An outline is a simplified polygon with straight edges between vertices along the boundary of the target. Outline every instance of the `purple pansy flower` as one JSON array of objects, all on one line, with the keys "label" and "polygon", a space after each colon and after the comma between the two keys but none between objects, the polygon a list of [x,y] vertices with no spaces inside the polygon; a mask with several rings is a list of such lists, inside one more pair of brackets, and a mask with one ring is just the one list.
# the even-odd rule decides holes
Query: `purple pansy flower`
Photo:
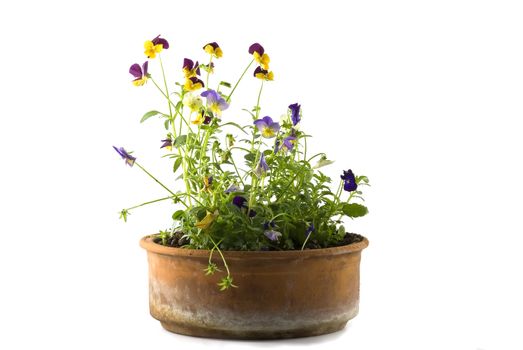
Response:
[{"label": "purple pansy flower", "polygon": [[263,46],[258,43],[253,43],[249,48],[249,52],[250,54],[254,54],[254,52],[257,52],[261,57],[264,53],[264,49]]},{"label": "purple pansy flower", "polygon": [[255,173],[258,177],[267,172],[268,170],[269,172],[269,167],[265,160],[264,154],[262,152],[257,168],[255,169]]},{"label": "purple pansy flower", "polygon": [[353,173],[351,169],[350,169],[346,171],[343,171],[343,175],[340,176],[343,181],[344,179],[344,190],[350,192],[355,191],[357,188],[357,184],[355,179],[355,175]]},{"label": "purple pansy flower", "polygon": [[198,61],[197,60],[195,64],[191,59],[185,58],[184,57],[183,67],[182,67],[184,74],[187,78],[196,77],[194,76],[200,75],[200,70]]},{"label": "purple pansy flower", "polygon": [[291,112],[291,119],[293,123],[294,126],[298,124],[300,121],[301,120],[300,115],[300,111],[301,105],[297,104],[299,103],[295,103],[288,106]]},{"label": "purple pansy flower", "polygon": [[168,150],[172,150],[172,139],[168,138],[160,141],[163,142],[162,146],[159,148],[167,148]]},{"label": "purple pansy flower", "polygon": [[125,159],[126,164],[132,167],[134,165],[136,158],[127,153],[123,147],[118,148],[114,146],[113,147],[122,158],[123,159]]},{"label": "purple pansy flower", "polygon": [[282,235],[280,232],[272,230],[268,230],[264,232],[264,234],[269,240],[273,241],[277,241]]},{"label": "purple pansy flower", "polygon": [[292,150],[294,147],[294,145],[296,138],[295,136],[287,136],[283,141],[283,147],[289,151],[293,151]]},{"label": "purple pansy flower", "polygon": [[169,48],[169,44],[167,40],[163,38],[160,38],[160,35],[159,35],[152,40],[151,41],[155,46],[159,44],[162,44],[163,49],[167,49]]},{"label": "purple pansy flower", "polygon": [[201,93],[201,96],[206,98],[207,100],[207,108],[214,114],[220,116],[223,110],[226,110],[229,106],[229,105],[225,100],[225,99],[218,94],[215,90],[208,90]]},{"label": "purple pansy flower", "polygon": [[131,66],[128,72],[136,78],[132,81],[135,86],[141,86],[145,84],[149,76],[148,71],[148,61],[145,61],[142,66],[136,63]]},{"label": "purple pansy flower", "polygon": [[271,117],[267,116],[263,117],[265,118],[259,119],[254,121],[254,124],[258,129],[261,133],[261,135],[265,138],[271,138],[276,136],[280,129],[280,126],[278,122],[274,122]]},{"label": "purple pansy flower", "polygon": [[247,201],[244,197],[240,196],[235,196],[232,201],[232,203],[236,206],[241,209],[245,207],[246,207],[246,203]]},{"label": "purple pansy flower", "polygon": [[273,152],[276,154],[280,149],[280,141],[281,140],[277,139],[276,138]]}]

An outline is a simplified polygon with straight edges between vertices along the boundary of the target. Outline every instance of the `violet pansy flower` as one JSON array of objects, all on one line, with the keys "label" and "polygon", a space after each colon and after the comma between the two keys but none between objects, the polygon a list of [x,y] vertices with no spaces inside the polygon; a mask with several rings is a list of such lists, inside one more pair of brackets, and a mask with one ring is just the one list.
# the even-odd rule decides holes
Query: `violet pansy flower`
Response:
[{"label": "violet pansy flower", "polygon": [[215,90],[208,90],[201,93],[201,96],[206,98],[207,100],[207,109],[211,111],[214,115],[220,116],[223,110],[226,110],[229,106],[229,105],[225,100],[225,99],[218,94]]},{"label": "violet pansy flower", "polygon": [[113,147],[120,156],[124,159],[126,164],[132,167],[134,165],[136,158],[132,156],[127,152],[125,150],[123,147],[118,148],[114,146]]},{"label": "violet pansy flower", "polygon": [[291,112],[291,119],[293,123],[294,127],[295,126],[299,123],[301,119],[300,114],[301,105],[297,104],[299,103],[295,103],[288,106]]},{"label": "violet pansy flower", "polygon": [[280,129],[280,126],[278,122],[274,122],[271,117],[267,116],[263,117],[265,118],[259,119],[254,121],[254,124],[258,129],[261,133],[261,135],[265,138],[272,138],[276,136]]},{"label": "violet pansy flower", "polygon": [[263,153],[262,153],[257,167],[254,172],[259,177],[269,171],[269,167],[268,164],[267,164]]},{"label": "violet pansy flower", "polygon": [[283,148],[284,146],[286,150],[291,151],[294,147],[296,139],[296,137],[294,136],[287,136],[283,141]]},{"label": "violet pansy flower", "polygon": [[143,86],[146,82],[149,76],[148,71],[148,61],[145,61],[142,66],[136,63],[131,66],[128,72],[136,78],[132,81],[135,86]]},{"label": "violet pansy flower", "polygon": [[279,232],[274,230],[268,230],[264,232],[264,234],[269,240],[273,241],[277,241],[283,235]]}]

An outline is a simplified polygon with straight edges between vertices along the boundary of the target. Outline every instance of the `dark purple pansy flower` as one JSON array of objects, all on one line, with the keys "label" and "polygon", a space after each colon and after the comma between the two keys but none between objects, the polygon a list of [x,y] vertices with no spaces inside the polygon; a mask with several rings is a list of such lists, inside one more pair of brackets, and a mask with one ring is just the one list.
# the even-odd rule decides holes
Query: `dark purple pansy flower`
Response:
[{"label": "dark purple pansy flower", "polygon": [[135,79],[133,80],[133,84],[137,86],[139,86],[144,85],[147,80],[148,76],[149,78],[148,71],[148,61],[145,61],[142,66],[136,63],[131,66],[129,70],[129,72]]},{"label": "dark purple pansy flower", "polygon": [[114,146],[113,147],[120,156],[124,159],[126,164],[132,167],[134,165],[136,158],[127,153],[123,147],[118,148]]},{"label": "dark purple pansy flower", "polygon": [[208,115],[207,114],[204,118],[203,124],[207,125],[210,124],[211,120],[213,120],[211,119],[213,118]]},{"label": "dark purple pansy flower", "polygon": [[256,216],[257,215],[256,211],[252,209],[248,209],[248,216],[251,218]]},{"label": "dark purple pansy flower", "polygon": [[169,44],[167,40],[163,38],[160,38],[160,35],[159,35],[152,40],[150,41],[155,45],[162,44],[164,50],[169,48]]},{"label": "dark purple pansy flower", "polygon": [[196,75],[200,75],[200,70],[198,61],[197,60],[195,64],[191,59],[185,58],[184,59],[183,66],[182,68],[186,77],[188,78],[196,76]]},{"label": "dark purple pansy flower", "polygon": [[252,54],[255,52],[257,52],[261,57],[264,53],[264,48],[258,43],[253,43],[249,48],[249,53]]},{"label": "dark purple pansy flower", "polygon": [[315,229],[314,225],[315,224],[311,223],[306,230],[305,235],[307,239],[310,235]]},{"label": "dark purple pansy flower", "polygon": [[242,208],[246,207],[246,203],[247,201],[244,197],[240,196],[235,196],[233,199],[232,203],[236,206],[241,209]]},{"label": "dark purple pansy flower", "polygon": [[280,140],[278,139],[275,140],[274,151],[273,151],[276,155],[280,149]]},{"label": "dark purple pansy flower", "polygon": [[296,137],[294,136],[287,136],[283,141],[283,147],[285,147],[288,151],[292,151],[292,150],[294,147],[294,143],[296,139]]},{"label": "dark purple pansy flower", "polygon": [[167,148],[168,150],[172,150],[172,140],[169,138],[165,139],[160,141],[163,142],[162,146],[159,148]]},{"label": "dark purple pansy flower", "polygon": [[291,112],[291,119],[293,123],[294,126],[298,124],[300,121],[301,120],[300,115],[300,111],[301,105],[297,104],[299,103],[295,103],[290,105],[289,105],[288,109],[289,108]]},{"label": "dark purple pansy flower", "polygon": [[267,230],[272,229],[276,227],[276,224],[271,220],[272,221],[267,221],[263,223],[264,230]]},{"label": "dark purple pansy flower", "polygon": [[268,230],[264,232],[264,234],[269,240],[273,241],[277,241],[282,235],[280,232],[272,230]]},{"label": "dark purple pansy flower", "polygon": [[344,179],[344,190],[350,192],[355,191],[357,188],[357,184],[355,179],[355,175],[353,173],[351,169],[347,170],[342,172],[344,173],[340,176],[343,181]]}]

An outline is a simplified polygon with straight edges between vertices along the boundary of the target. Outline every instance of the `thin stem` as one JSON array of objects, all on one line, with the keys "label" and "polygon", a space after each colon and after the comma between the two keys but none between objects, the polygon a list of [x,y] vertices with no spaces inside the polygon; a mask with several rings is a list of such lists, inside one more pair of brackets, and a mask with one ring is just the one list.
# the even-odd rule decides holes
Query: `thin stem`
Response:
[{"label": "thin stem", "polygon": [[209,237],[215,248],[218,252],[219,253],[224,264],[224,266],[226,270],[228,276],[230,276],[230,271],[226,261],[223,255],[221,250],[211,236],[209,234]]},{"label": "thin stem", "polygon": [[143,167],[138,163],[137,164],[136,160],[134,164],[136,165],[142,170],[155,181],[166,190],[171,194],[174,196],[176,196],[176,194],[169,189],[155,177],[150,173]]},{"label": "thin stem", "polygon": [[207,71],[206,82],[205,86],[208,88],[209,88],[208,83],[210,74],[212,59],[213,57],[211,53],[210,58]]},{"label": "thin stem", "polygon": [[240,181],[243,187],[244,189],[245,187],[245,183],[243,181],[238,169],[236,165],[233,157],[231,153],[230,158],[230,159],[234,167]]},{"label": "thin stem", "polygon": [[247,71],[250,67],[254,61],[254,60],[255,59],[251,60],[251,61],[243,72],[238,80],[234,86],[231,92],[227,98],[226,97],[226,101],[227,103],[230,99],[232,95],[236,89],[238,85],[243,78]]},{"label": "thin stem", "polygon": [[126,209],[124,209],[128,211],[134,209],[150,204],[174,198],[171,196],[167,196],[169,197],[166,197],[150,201],[146,202],[143,203],[135,206],[133,206],[129,208]]},{"label": "thin stem", "polygon": [[261,95],[263,88],[264,84],[264,80],[262,80],[258,96],[257,100],[256,109],[256,119],[258,119],[259,115],[260,107],[259,107]]},{"label": "thin stem", "polygon": [[[159,58],[162,74],[164,82],[165,89],[165,93],[168,97],[169,95],[169,93],[166,78],[163,65],[162,59],[160,53],[158,56]],[[169,110],[169,114],[172,119],[172,112],[171,103],[168,103]]]}]

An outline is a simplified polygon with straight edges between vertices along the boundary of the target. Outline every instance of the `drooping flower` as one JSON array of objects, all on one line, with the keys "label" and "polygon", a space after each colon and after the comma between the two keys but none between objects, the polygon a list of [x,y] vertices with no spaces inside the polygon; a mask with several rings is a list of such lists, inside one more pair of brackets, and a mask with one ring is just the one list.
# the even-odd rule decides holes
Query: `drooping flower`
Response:
[{"label": "drooping flower", "polygon": [[203,110],[201,110],[197,115],[194,120],[191,121],[192,124],[199,125],[203,124],[207,125],[210,123],[211,119],[211,117],[205,114]]},{"label": "drooping flower", "polygon": [[200,75],[200,70],[198,61],[194,62],[190,59],[186,58],[184,58],[184,60],[182,68],[184,75],[187,79],[194,77],[196,77]]},{"label": "drooping flower", "polygon": [[299,103],[295,103],[288,106],[291,112],[291,119],[293,123],[294,127],[295,126],[300,122],[301,118],[300,114],[301,105],[297,104]]},{"label": "drooping flower", "polygon": [[259,66],[255,69],[254,74],[255,77],[262,80],[270,81],[274,80],[274,73],[271,71],[266,70]]},{"label": "drooping flower", "polygon": [[158,36],[151,40],[146,41],[144,44],[145,51],[144,52],[147,57],[152,59],[156,57],[156,54],[161,52],[163,49],[167,49],[169,48],[169,44],[167,40],[163,38],[162,37],[161,39],[159,34]]},{"label": "drooping flower", "polygon": [[230,193],[239,192],[242,190],[235,184],[231,184],[233,185],[230,185],[228,189],[225,190],[225,193]]},{"label": "drooping flower", "polygon": [[268,164],[267,164],[263,153],[261,153],[260,161],[259,162],[257,167],[254,172],[258,177],[262,176],[264,174],[268,171],[269,171],[269,167]]},{"label": "drooping flower", "polygon": [[228,109],[229,105],[225,100],[224,98],[219,95],[216,91],[212,90],[208,90],[201,93],[201,96],[206,98],[207,100],[207,109],[211,111],[214,115],[220,116],[223,110]]},{"label": "drooping flower", "polygon": [[204,87],[205,86],[202,80],[201,80],[196,77],[187,78],[184,84],[184,89],[188,91],[193,91],[198,90]]},{"label": "drooping flower", "polygon": [[209,64],[206,64],[202,66],[202,70],[203,69],[210,74],[213,74],[214,72],[214,66],[215,68],[214,62],[210,62]]},{"label": "drooping flower", "polygon": [[274,122],[271,117],[267,116],[264,117],[264,118],[256,120],[252,123],[257,127],[261,134],[264,138],[271,138],[275,137],[280,129],[280,126],[278,122]]},{"label": "drooping flower", "polygon": [[159,148],[165,148],[169,150],[170,152],[172,149],[172,139],[169,137],[166,139],[160,141],[163,142],[162,146]]},{"label": "drooping flower", "polygon": [[221,58],[223,56],[223,52],[222,50],[216,42],[212,42],[207,44],[203,47],[204,51],[213,56],[217,58]]},{"label": "drooping flower", "polygon": [[136,158],[132,156],[127,152],[125,150],[123,147],[118,148],[114,146],[113,147],[120,156],[124,159],[126,164],[132,167],[134,165]]},{"label": "drooping flower", "polygon": [[141,68],[140,65],[136,63],[131,66],[128,72],[136,78],[132,81],[135,86],[143,86],[146,82],[150,75],[148,73],[148,61],[147,61],[142,64]]},{"label": "drooping flower", "polygon": [[279,232],[274,230],[268,230],[264,232],[264,234],[269,240],[273,241],[277,241],[283,235]]},{"label": "drooping flower", "polygon": [[305,233],[306,239],[307,239],[310,235],[315,229],[314,224],[311,222],[309,226],[307,228]]},{"label": "drooping flower", "polygon": [[325,155],[323,155],[320,159],[313,167],[313,169],[317,169],[331,164],[335,162],[331,160],[330,159],[329,161]]},{"label": "drooping flower", "polygon": [[296,137],[294,136],[288,136],[283,140],[283,144],[282,148],[284,148],[288,151],[292,151],[292,150],[294,147],[296,141]]},{"label": "drooping flower", "polygon": [[208,212],[204,218],[195,224],[196,227],[203,230],[208,228],[214,221],[217,216],[218,218],[218,213],[217,209],[214,213]]},{"label": "drooping flower", "polygon": [[186,93],[188,94],[185,94],[182,102],[184,106],[188,107],[192,112],[194,112],[199,111],[203,104],[201,97],[197,95],[190,93]]},{"label": "drooping flower", "polygon": [[262,69],[267,70],[269,69],[270,58],[265,52],[263,47],[258,43],[253,43],[249,48],[249,53],[253,55],[254,60],[259,63]]},{"label": "drooping flower", "polygon": [[355,177],[355,176],[350,168],[349,170],[345,171],[342,172],[344,173],[340,176],[344,183],[344,190],[350,192],[354,191],[357,189],[357,185]]}]

